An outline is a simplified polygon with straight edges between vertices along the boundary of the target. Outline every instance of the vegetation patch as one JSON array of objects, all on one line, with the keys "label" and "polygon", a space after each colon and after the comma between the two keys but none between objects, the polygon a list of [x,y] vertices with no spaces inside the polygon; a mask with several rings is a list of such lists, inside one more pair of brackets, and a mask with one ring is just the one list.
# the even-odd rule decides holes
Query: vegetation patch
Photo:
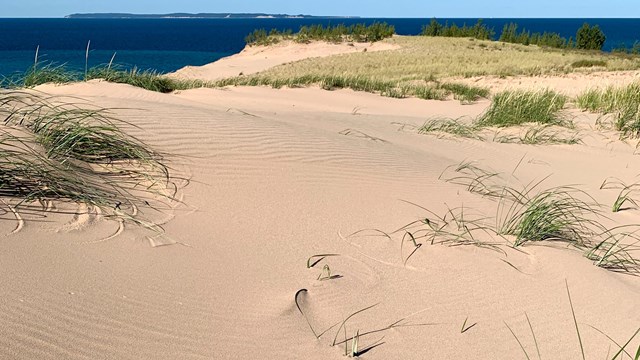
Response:
[{"label": "vegetation patch", "polygon": [[15,199],[18,203],[11,208],[18,212],[35,204],[44,204],[49,201],[67,201],[84,204],[98,208],[106,215],[133,222],[160,231],[158,227],[143,220],[138,214],[138,209],[148,208],[153,199],[174,200],[173,182],[163,155],[150,149],[147,144],[125,133],[122,129],[134,126],[114,118],[107,110],[82,108],[68,104],[59,104],[32,94],[18,91],[1,91],[0,96],[0,113],[5,120],[0,136],[0,195]]},{"label": "vegetation patch", "polygon": [[388,97],[401,98],[412,96],[428,100],[444,100],[448,95],[453,95],[455,99],[468,103],[475,101],[479,98],[488,96],[489,90],[485,88],[452,83],[446,83],[442,84],[436,81],[425,81],[420,84],[379,79],[361,75],[305,75],[286,78],[273,77],[261,74],[250,76],[242,76],[224,79],[213,83],[214,87],[237,86],[270,86],[274,88],[288,87],[293,88],[314,85],[320,85],[324,90],[347,89],[375,93]]},{"label": "vegetation patch", "polygon": [[600,126],[610,124],[615,130],[620,131],[621,138],[637,138],[640,134],[640,83],[633,83],[626,86],[620,87],[609,87],[605,89],[590,89],[579,95],[576,99],[576,104],[580,109],[600,113],[607,115],[612,115],[608,118],[604,116],[599,122]]},{"label": "vegetation patch", "polygon": [[421,35],[426,36],[431,36],[435,37],[439,36],[444,37],[464,37],[473,38],[481,40],[491,40],[495,33],[493,29],[488,27],[484,24],[482,19],[478,20],[474,26],[467,26],[466,23],[461,27],[454,23],[450,25],[446,21],[444,25],[440,23],[433,17],[428,25],[423,26]]},{"label": "vegetation patch", "polygon": [[490,107],[477,121],[478,125],[485,126],[505,127],[510,126],[521,125],[527,123],[536,123],[546,125],[568,125],[571,123],[564,119],[561,112],[565,105],[567,98],[551,90],[538,91],[508,90],[497,94],[493,97],[493,101]]},{"label": "vegetation patch", "polygon": [[602,60],[594,60],[586,59],[584,60],[579,60],[571,64],[571,67],[575,68],[596,67],[606,67],[607,63],[606,61]]},{"label": "vegetation patch", "polygon": [[566,129],[557,126],[549,125],[534,125],[532,126],[524,127],[520,133],[516,135],[504,134],[496,133],[494,137],[493,141],[501,143],[511,143],[531,145],[551,145],[564,144],[571,145],[581,143],[582,141],[578,132],[567,132]]},{"label": "vegetation patch", "polygon": [[477,139],[481,140],[483,139],[479,134],[479,129],[472,125],[466,124],[458,120],[443,118],[437,118],[429,120],[422,126],[417,131],[422,134],[433,133],[442,133],[449,134],[465,138]]},{"label": "vegetation patch", "polygon": [[87,74],[82,74],[68,70],[64,65],[57,65],[50,63],[46,63],[36,67],[35,65],[22,75],[6,78],[0,81],[0,87],[6,89],[29,88],[48,83],[63,84],[98,79],[102,79],[110,82],[127,84],[155,92],[168,93],[179,90],[184,90],[202,87],[208,85],[200,80],[183,80],[170,77],[153,70],[142,70],[135,68],[128,70],[116,66],[106,65],[95,67],[88,69]]},{"label": "vegetation patch", "polygon": [[198,80],[182,80],[166,76],[153,70],[141,70],[135,67],[131,70],[117,69],[103,66],[90,69],[87,74],[86,80],[99,79],[115,83],[120,83],[127,84],[155,92],[168,93],[178,90],[186,90],[205,86],[205,82]]},{"label": "vegetation patch", "polygon": [[568,40],[557,33],[550,32],[536,33],[532,33],[523,28],[519,33],[517,23],[508,23],[510,24],[505,24],[502,32],[499,41],[503,42],[514,43],[525,45],[535,45],[556,48],[571,48],[575,47],[575,41],[571,38]]},{"label": "vegetation patch", "polygon": [[296,34],[290,29],[283,31],[276,29],[272,29],[268,32],[264,29],[258,29],[249,34],[245,38],[246,44],[250,46],[259,45],[265,46],[278,43],[283,40],[292,40],[296,42],[305,43],[312,41],[325,41],[334,43],[349,42],[375,42],[395,35],[395,27],[384,22],[375,22],[368,26],[363,23],[347,26],[343,24],[325,27],[321,24],[306,26],[302,26]]},{"label": "vegetation patch", "polygon": [[640,239],[637,235],[640,229],[637,225],[607,228],[599,221],[602,217],[602,205],[595,201],[589,194],[575,186],[564,186],[543,188],[542,184],[546,178],[536,182],[532,182],[525,186],[508,185],[517,181],[512,174],[510,179],[505,179],[499,173],[482,169],[472,162],[466,161],[457,165],[448,167],[441,176],[442,180],[465,187],[467,191],[498,202],[495,219],[495,227],[486,226],[487,221],[483,221],[483,230],[494,236],[513,236],[513,247],[548,241],[565,242],[582,251],[587,258],[593,261],[596,266],[616,271],[635,273],[640,272],[640,262],[638,254],[640,253]]},{"label": "vegetation patch", "polygon": [[514,245],[518,246],[528,242],[542,241],[546,240],[565,241],[581,247],[589,243],[592,237],[597,234],[594,230],[599,225],[589,217],[599,213],[598,205],[585,193],[577,188],[569,187],[558,187],[541,191],[533,196],[529,196],[529,188],[519,192],[512,191],[516,196],[517,201],[506,209],[503,222],[499,230],[500,234],[513,235],[516,239]]},{"label": "vegetation patch", "polygon": [[454,94],[454,99],[459,100],[464,103],[471,103],[476,101],[481,98],[489,98],[490,92],[488,88],[473,86],[457,83],[444,83],[439,86],[443,89],[449,91]]}]

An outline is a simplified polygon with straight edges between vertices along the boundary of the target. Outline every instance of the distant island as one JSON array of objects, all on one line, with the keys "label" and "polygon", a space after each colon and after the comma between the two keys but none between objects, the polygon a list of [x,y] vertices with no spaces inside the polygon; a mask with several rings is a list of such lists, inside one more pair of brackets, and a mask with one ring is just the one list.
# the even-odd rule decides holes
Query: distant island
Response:
[{"label": "distant island", "polygon": [[196,13],[198,14],[186,13],[156,14],[140,14],[118,13],[77,13],[75,14],[68,15],[64,18],[102,19],[156,19],[179,18],[192,18],[196,19],[209,18],[219,19],[230,18],[359,18],[352,16],[325,16],[299,15],[277,14],[253,13]]}]

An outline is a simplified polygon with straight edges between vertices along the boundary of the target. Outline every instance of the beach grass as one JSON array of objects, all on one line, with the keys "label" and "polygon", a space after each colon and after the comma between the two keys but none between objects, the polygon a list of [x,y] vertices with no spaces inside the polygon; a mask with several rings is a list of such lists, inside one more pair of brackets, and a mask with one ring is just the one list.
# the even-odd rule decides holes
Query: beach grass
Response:
[{"label": "beach grass", "polygon": [[622,57],[610,54],[568,49],[554,49],[464,38],[453,38],[414,36],[395,36],[380,42],[398,46],[392,50],[354,53],[307,59],[274,67],[256,74],[246,75],[224,79],[213,83],[215,87],[234,86],[247,86],[298,87],[318,85],[328,89],[343,88],[378,93],[386,96],[403,98],[410,96],[426,99],[445,100],[451,95],[465,104],[489,97],[489,90],[481,87],[462,85],[455,79],[477,76],[497,76],[501,77],[521,75],[534,76],[550,74],[564,74],[576,71],[589,72],[593,69],[606,70],[626,70],[640,68],[640,57]]},{"label": "beach grass", "polygon": [[199,80],[190,80],[178,79],[166,76],[154,70],[141,70],[135,67],[129,70],[104,66],[91,68],[87,73],[86,80],[101,79],[109,82],[126,84],[152,91],[164,93],[169,93],[178,90],[184,90],[203,87],[205,83]]},{"label": "beach grass", "polygon": [[580,60],[576,61],[571,64],[571,67],[576,68],[581,68],[600,67],[605,67],[606,69],[607,64],[607,60],[603,60],[583,59],[585,60]]},{"label": "beach grass", "polygon": [[467,124],[460,119],[438,118],[433,118],[428,120],[418,129],[418,133],[425,134],[434,133],[455,135],[459,137],[482,140],[484,139],[479,133],[480,129],[472,124]]},{"label": "beach grass", "polygon": [[591,67],[573,67],[572,64],[581,61],[606,61],[606,70],[628,70],[640,68],[640,57],[622,57],[611,54],[565,49],[553,49],[481,40],[470,41],[466,38],[455,38],[412,36],[395,36],[381,42],[398,46],[397,49],[384,51],[351,53],[327,57],[313,58],[278,66],[249,77],[267,78],[269,82],[279,81],[285,83],[290,79],[305,77],[325,78],[341,74],[362,78],[394,83],[398,86],[405,85],[424,85],[434,79],[446,80],[451,77],[530,75],[562,74],[577,71],[591,71]]},{"label": "beach grass", "polygon": [[131,69],[126,69],[116,65],[108,64],[90,68],[83,74],[70,70],[64,65],[58,65],[51,63],[42,63],[33,66],[23,74],[4,78],[0,83],[1,88],[9,89],[30,88],[47,83],[58,84],[65,84],[98,79],[104,80],[109,82],[126,84],[152,91],[164,93],[203,87],[208,85],[203,81],[195,79],[191,80],[179,79],[167,76],[154,70],[142,70],[135,67]]},{"label": "beach grass", "polygon": [[570,122],[565,119],[561,113],[567,101],[566,97],[551,90],[534,91],[516,90],[507,90],[494,95],[492,103],[488,110],[477,119],[477,125],[484,126],[504,127],[522,125],[528,123],[535,123],[545,125],[570,125]]},{"label": "beach grass", "polygon": [[379,94],[383,96],[395,98],[403,98],[411,96],[427,100],[445,100],[450,95],[464,103],[474,102],[482,97],[488,97],[489,89],[456,83],[441,83],[437,81],[425,81],[421,83],[395,82],[362,75],[338,75],[334,74],[320,75],[314,75],[310,74],[288,78],[271,77],[257,74],[255,75],[234,77],[220,80],[211,84],[215,87],[236,86],[268,86],[279,89],[283,87],[296,88],[317,85],[326,90],[347,89]]},{"label": "beach grass", "polygon": [[576,104],[580,109],[593,112],[601,113],[608,116],[603,117],[599,122],[600,125],[609,125],[620,132],[620,138],[636,138],[640,136],[640,83],[636,82],[625,86],[617,87],[608,87],[604,89],[590,89],[577,96],[576,100]]},{"label": "beach grass", "polygon": [[532,196],[529,195],[530,188],[519,192],[520,200],[508,206],[502,203],[504,217],[498,220],[502,222],[498,229],[500,234],[516,236],[514,246],[519,246],[528,242],[547,241],[558,241],[567,242],[578,247],[586,246],[597,233],[595,230],[602,227],[592,217],[600,212],[598,205],[585,192],[573,187],[563,186],[543,190]]},{"label": "beach grass", "polygon": [[161,198],[172,201],[174,194],[171,177],[164,155],[152,150],[145,143],[129,135],[123,130],[133,125],[117,119],[106,110],[81,107],[31,93],[10,90],[0,92],[0,112],[5,120],[0,135],[0,190],[2,195],[17,200],[20,206],[28,206],[34,202],[61,201],[81,203],[99,208],[108,216],[114,216],[140,223],[148,223],[135,218],[138,208],[149,207],[151,199]]},{"label": "beach grass", "polygon": [[501,143],[510,143],[530,145],[557,145],[561,144],[572,145],[577,144],[582,142],[579,133],[573,131],[569,132],[565,129],[551,125],[535,125],[531,126],[525,127],[517,134],[507,134],[498,132],[494,134],[493,141]]}]

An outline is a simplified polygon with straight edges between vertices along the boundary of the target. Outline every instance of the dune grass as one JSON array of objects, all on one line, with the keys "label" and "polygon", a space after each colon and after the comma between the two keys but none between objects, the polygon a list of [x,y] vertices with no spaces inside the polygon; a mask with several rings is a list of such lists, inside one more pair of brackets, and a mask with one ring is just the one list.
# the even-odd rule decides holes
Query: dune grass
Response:
[{"label": "dune grass", "polygon": [[460,38],[427,37],[421,36],[395,36],[392,38],[383,40],[382,43],[397,45],[398,49],[385,51],[352,53],[327,57],[308,59],[283,65],[261,72],[258,76],[281,81],[306,76],[325,77],[342,74],[402,84],[423,84],[433,78],[444,80],[451,77],[530,75],[561,74],[576,71],[590,71],[591,68],[576,68],[570,65],[580,60],[591,61],[606,61],[606,70],[628,70],[640,68],[640,57],[626,58],[610,54],[564,49],[544,49],[539,47]]},{"label": "dune grass", "polygon": [[635,195],[637,195],[637,191],[640,186],[640,184],[634,183],[630,185],[625,184],[624,182],[618,179],[614,178],[608,178],[603,181],[599,189],[618,189],[620,190],[616,198],[612,207],[612,210],[614,213],[627,209],[622,206],[628,204],[631,206],[638,206],[637,202],[634,199]]},{"label": "dune grass", "polygon": [[182,80],[166,76],[153,70],[141,70],[135,67],[130,70],[109,67],[109,66],[93,67],[88,71],[86,80],[97,79],[102,79],[109,82],[127,84],[155,92],[168,93],[178,90],[184,90],[203,87],[205,83],[199,80]]},{"label": "dune grass", "polygon": [[584,192],[574,187],[565,186],[546,189],[538,192],[534,196],[529,195],[531,189],[526,188],[522,191],[510,190],[510,193],[517,193],[518,201],[508,205],[501,203],[498,210],[503,213],[502,219],[498,219],[501,223],[498,229],[501,234],[515,236],[514,246],[519,246],[528,242],[545,241],[561,241],[570,243],[578,247],[586,246],[597,233],[596,229],[602,229],[601,225],[593,219],[593,215],[598,215],[600,211],[597,203]]},{"label": "dune grass", "polygon": [[581,143],[582,141],[578,132],[566,132],[565,130],[553,125],[533,125],[535,126],[524,127],[520,133],[515,135],[495,133],[493,141],[501,143],[511,143],[531,145],[553,145],[564,144],[571,145]]},{"label": "dune grass", "polygon": [[607,65],[607,61],[603,60],[598,60],[586,59],[584,60],[580,60],[576,61],[571,64],[571,67],[576,68],[581,68],[600,67],[606,67]]},{"label": "dune grass", "polygon": [[413,96],[418,98],[444,100],[450,95],[466,104],[489,96],[489,89],[459,84],[448,78],[493,75],[500,76],[557,74],[591,69],[571,66],[578,61],[595,63],[606,61],[607,70],[640,69],[640,57],[622,58],[606,54],[599,54],[567,49],[543,49],[537,47],[461,38],[447,38],[395,36],[382,42],[399,46],[398,49],[383,51],[354,53],[307,59],[274,67],[256,74],[229,78],[218,81],[212,85],[219,87],[234,85],[250,86],[301,87],[315,84],[327,89],[342,88],[371,92],[393,97]]},{"label": "dune grass", "polygon": [[493,98],[492,104],[486,112],[477,119],[477,124],[481,126],[507,127],[520,125],[528,123],[535,123],[545,125],[561,125],[565,126],[571,124],[563,116],[561,112],[567,101],[566,97],[551,90],[534,91],[514,90],[508,90],[496,94]]},{"label": "dune grass", "polygon": [[474,139],[483,140],[483,137],[479,133],[480,129],[472,124],[467,124],[459,119],[437,118],[433,118],[428,120],[418,129],[418,133],[424,134],[435,133],[441,133],[453,135],[460,137]]},{"label": "dune grass", "polygon": [[522,186],[507,185],[510,181],[505,180],[499,173],[482,169],[470,161],[465,161],[456,166],[447,168],[440,177],[445,181],[465,186],[468,191],[498,201],[496,216],[496,225],[494,230],[496,234],[514,236],[514,246],[519,246],[529,242],[546,241],[561,241],[570,243],[580,248],[592,243],[592,238],[603,231],[604,227],[594,218],[600,215],[600,206],[591,196],[576,187],[565,186],[546,188],[540,188],[545,179]]},{"label": "dune grass", "polygon": [[69,70],[66,66],[49,63],[41,63],[33,66],[23,74],[6,78],[0,81],[0,88],[9,89],[30,88],[47,83],[60,84],[65,84],[96,79],[100,79],[111,82],[127,84],[155,92],[168,93],[179,90],[184,90],[203,87],[208,85],[203,81],[195,79],[191,80],[173,78],[153,70],[141,70],[135,67],[128,70],[119,66],[110,64],[90,68],[83,74]]},{"label": "dune grass", "polygon": [[483,228],[486,234],[503,237],[509,236],[513,237],[512,246],[517,247],[529,244],[552,241],[566,243],[579,250],[597,266],[610,270],[636,274],[640,273],[640,238],[637,234],[640,230],[640,226],[623,226],[608,228],[603,225],[602,205],[595,201],[589,194],[575,186],[564,186],[543,188],[542,185],[546,178],[520,186],[513,174],[507,179],[497,172],[483,169],[473,162],[465,161],[457,165],[446,168],[440,176],[440,180],[463,186],[470,192],[497,201],[495,227],[489,227],[483,221]]},{"label": "dune grass", "polygon": [[493,136],[493,141],[503,143],[513,143],[533,145],[576,144],[581,142],[579,133],[575,132],[567,133],[563,127],[573,127],[572,123],[563,113],[567,98],[551,90],[535,91],[516,91],[506,90],[495,95],[489,108],[482,114],[471,121],[465,122],[460,119],[437,118],[429,119],[418,129],[419,133],[428,134],[432,133],[443,134],[449,134],[461,137],[482,140],[489,140],[486,129],[493,128],[521,127],[520,134],[515,134],[511,132],[503,133],[496,131]]},{"label": "dune grass", "polygon": [[601,125],[611,124],[614,129],[620,132],[621,138],[638,138],[640,135],[640,83],[634,83],[620,87],[608,87],[605,89],[590,89],[579,95],[576,99],[576,104],[580,109],[612,116],[608,120],[605,116],[600,122]]},{"label": "dune grass", "polygon": [[87,109],[70,104],[58,103],[54,99],[20,91],[1,91],[0,96],[0,113],[5,119],[0,136],[0,195],[18,200],[16,209],[50,201],[63,201],[81,203],[99,208],[108,216],[113,216],[140,224],[150,224],[136,216],[139,208],[149,207],[152,199],[162,199],[173,201],[174,192],[171,177],[163,155],[150,149],[147,144],[127,134],[122,130],[133,125],[117,119],[104,109]]},{"label": "dune grass", "polygon": [[289,87],[293,88],[317,85],[326,90],[345,89],[375,93],[388,97],[401,98],[412,96],[428,100],[445,100],[448,96],[453,95],[455,99],[468,103],[476,101],[481,97],[488,97],[489,89],[456,83],[445,83],[429,80],[419,84],[383,80],[363,75],[338,75],[334,74],[320,75],[306,75],[282,78],[258,75],[233,77],[217,81],[212,85],[216,87],[235,86],[269,86],[275,88]]}]

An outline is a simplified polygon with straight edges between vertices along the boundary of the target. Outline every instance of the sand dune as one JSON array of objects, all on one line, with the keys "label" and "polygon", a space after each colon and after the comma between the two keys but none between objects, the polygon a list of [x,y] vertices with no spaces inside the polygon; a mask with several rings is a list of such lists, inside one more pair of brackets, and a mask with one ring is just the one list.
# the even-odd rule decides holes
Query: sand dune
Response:
[{"label": "sand dune", "polygon": [[614,72],[599,72],[581,73],[579,72],[562,75],[546,76],[519,76],[502,78],[494,76],[463,78],[451,78],[452,81],[478,86],[487,87],[494,93],[508,89],[523,89],[525,90],[550,88],[570,96],[576,96],[585,91],[591,89],[603,89],[607,87],[618,87],[627,85],[631,83],[636,82],[640,79],[640,72],[636,71],[618,71]]},{"label": "sand dune", "polygon": [[203,66],[188,66],[177,71],[171,75],[180,78],[195,78],[207,81],[213,81],[233,76],[253,74],[275,66],[308,58],[321,57],[353,52],[390,50],[398,46],[385,43],[350,43],[334,44],[322,42],[314,42],[307,44],[300,44],[290,41],[286,41],[281,43],[269,46],[255,46],[247,47],[240,53]]},{"label": "sand dune", "polygon": [[[525,355],[504,322],[511,327],[531,356],[537,353],[525,313],[529,317],[543,358],[576,359],[581,357],[566,287],[568,283],[587,358],[605,358],[611,342],[589,324],[624,344],[640,326],[640,278],[598,268],[579,251],[558,242],[512,249],[503,239],[480,236],[482,240],[498,243],[496,250],[471,246],[423,245],[406,261],[413,246],[398,233],[387,239],[372,229],[390,232],[431,214],[408,201],[439,214],[462,207],[467,218],[494,217],[497,203],[466,191],[465,187],[441,180],[442,171],[466,160],[507,175],[514,173],[522,185],[546,177],[545,186],[576,184],[600,202],[610,204],[618,193],[599,189],[604,178],[613,176],[633,182],[640,171],[633,144],[623,144],[590,128],[595,118],[574,112],[587,139],[583,145],[532,146],[420,135],[412,128],[435,116],[476,117],[490,104],[487,100],[474,104],[388,98],[345,90],[243,88],[191,90],[173,94],[157,94],[125,85],[93,82],[62,86],[39,86],[38,91],[62,97],[72,96],[112,111],[139,127],[133,134],[170,156],[175,173],[191,180],[181,191],[184,204],[154,215],[158,220],[166,216],[165,233],[178,243],[172,246],[150,247],[144,229],[128,224],[120,234],[118,222],[94,216],[51,214],[42,219],[26,216],[24,227],[15,233],[16,221],[0,221],[0,265],[4,276],[0,277],[0,359],[343,359],[345,331],[336,326],[356,311],[375,305],[346,322],[346,337],[360,333],[359,350],[375,345],[361,357],[369,359],[524,359]],[[611,224],[636,224],[640,219],[640,210],[635,208],[608,216]],[[245,73],[268,65],[249,62],[236,69],[225,60],[216,65]],[[316,254],[339,254],[324,259],[308,270],[307,259]],[[328,265],[333,279],[317,280],[329,276],[323,266]],[[640,338],[636,338],[628,349],[637,349]],[[335,336],[339,345],[331,348]]]}]

